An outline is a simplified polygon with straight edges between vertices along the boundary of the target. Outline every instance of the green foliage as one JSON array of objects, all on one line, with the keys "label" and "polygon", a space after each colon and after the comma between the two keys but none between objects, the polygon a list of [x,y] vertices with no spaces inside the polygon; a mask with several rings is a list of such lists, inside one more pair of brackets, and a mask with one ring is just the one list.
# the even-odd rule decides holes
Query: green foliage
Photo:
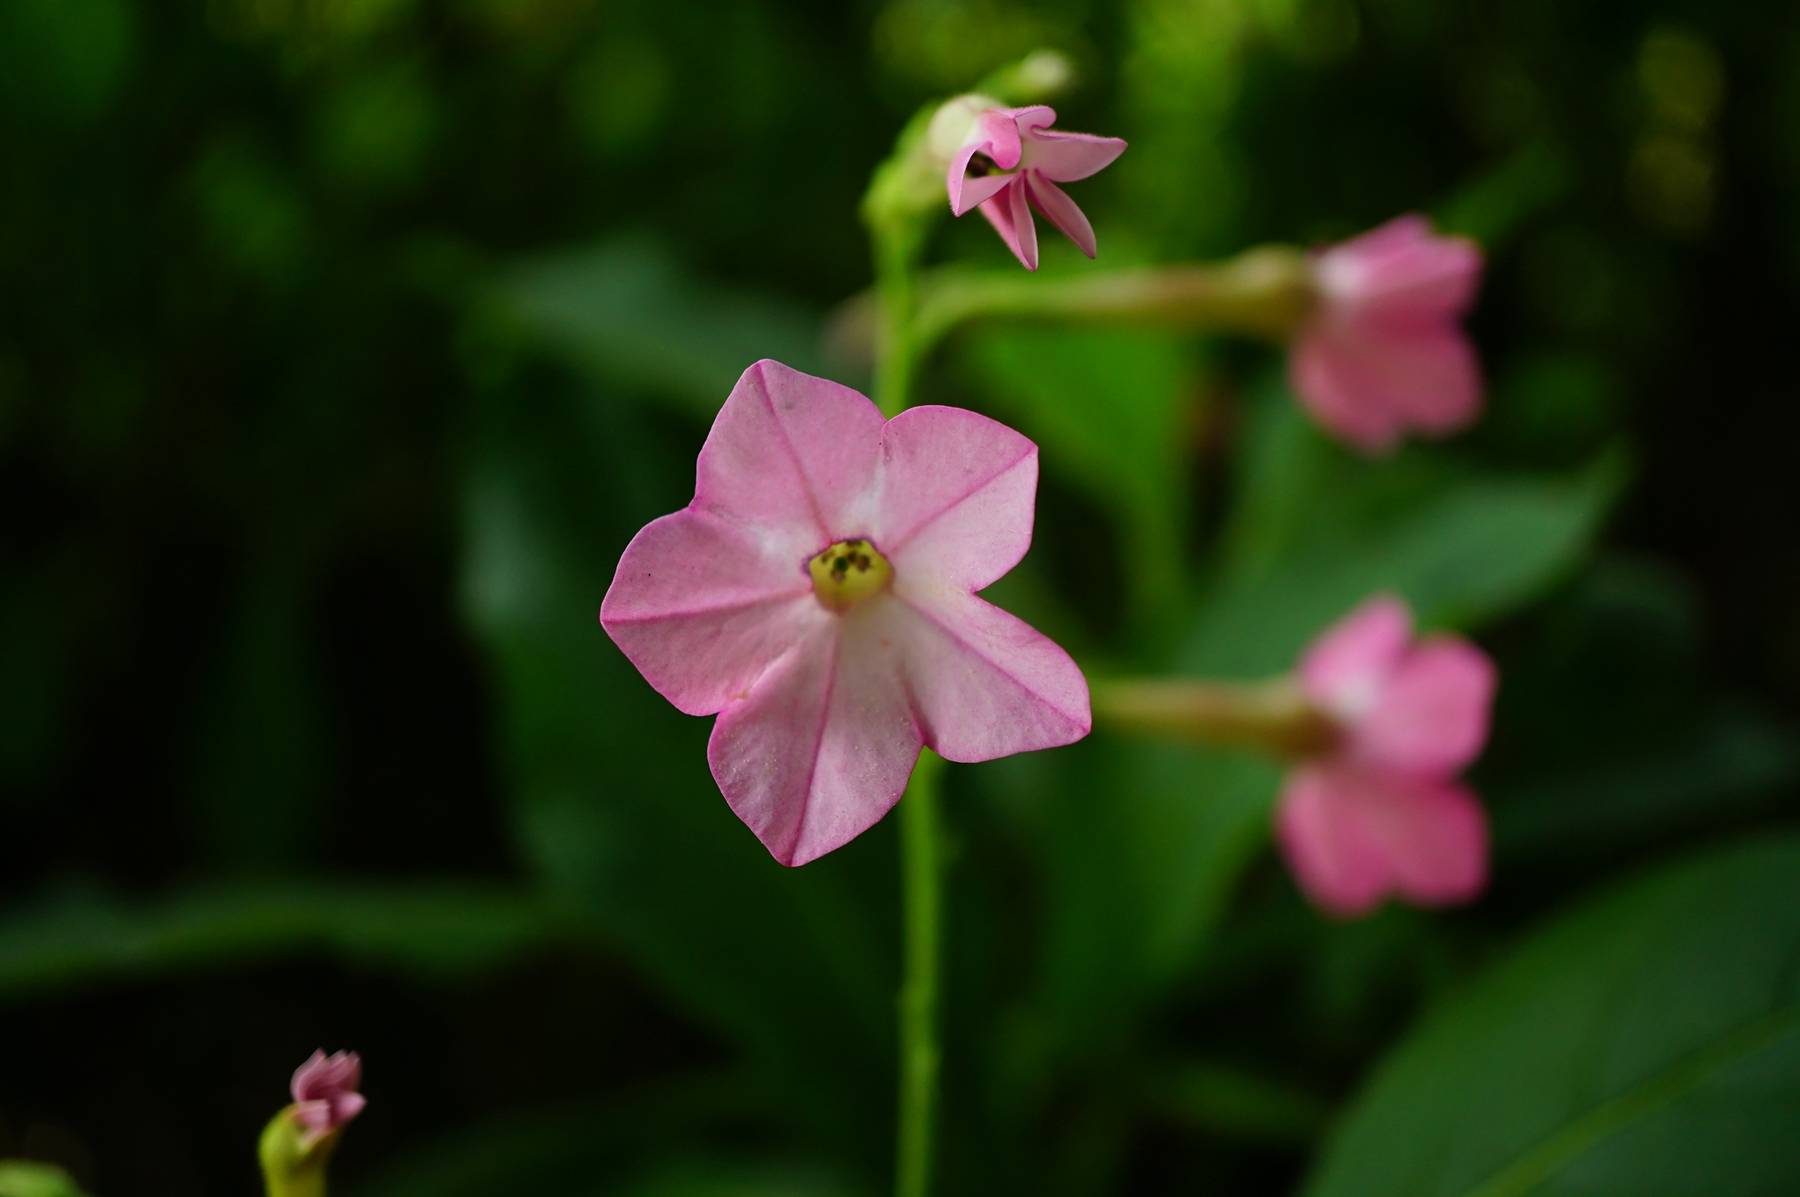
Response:
[{"label": "green foliage", "polygon": [[740,293],[698,281],[680,269],[666,246],[641,239],[624,239],[578,251],[558,254],[517,266],[499,285],[495,304],[530,336],[538,338],[605,382],[646,389],[679,401],[689,412],[710,417],[739,373],[753,361],[769,357],[810,372],[819,372],[817,322],[804,312],[766,296]]},{"label": "green foliage", "polygon": [[64,1172],[51,1166],[21,1161],[0,1160],[0,1197],[83,1197],[82,1192]]},{"label": "green foliage", "polygon": [[1306,1192],[1312,1197],[1378,1192],[1403,1197],[1787,1192],[1800,1182],[1800,1150],[1791,1133],[1800,1093],[1800,909],[1794,900],[1800,842],[1790,836],[1710,851],[1622,887],[1558,920],[1471,981],[1392,1053],[1348,1112]]},{"label": "green foliage", "polygon": [[1107,509],[1122,540],[1119,551],[1133,590],[1134,609],[1140,616],[1178,602],[1182,583],[1190,451],[1184,433],[1191,427],[1197,382],[1190,356],[1176,337],[1148,333],[1060,328],[989,331],[974,339],[969,354],[973,374],[995,416],[1029,429],[1042,448],[1042,470],[1079,484]]},{"label": "green foliage", "polygon": [[592,920],[571,908],[489,887],[469,885],[415,885],[407,887],[292,885],[283,887],[235,888],[193,893],[153,908],[91,899],[70,900],[33,911],[16,912],[0,924],[0,1002],[162,975],[317,953],[358,965],[440,979],[492,969],[534,948],[602,943]]}]

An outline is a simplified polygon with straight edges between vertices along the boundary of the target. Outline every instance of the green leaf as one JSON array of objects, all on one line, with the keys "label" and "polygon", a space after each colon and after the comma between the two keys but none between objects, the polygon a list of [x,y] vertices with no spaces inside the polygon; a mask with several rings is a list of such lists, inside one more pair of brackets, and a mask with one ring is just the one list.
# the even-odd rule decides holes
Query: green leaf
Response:
[{"label": "green leaf", "polygon": [[82,1192],[63,1170],[48,1165],[25,1161],[0,1161],[0,1197],[83,1197]]},{"label": "green leaf", "polygon": [[[346,1192],[373,1197],[487,1197],[496,1193],[566,1193],[572,1176],[582,1179],[581,1193],[632,1193],[658,1161],[693,1159],[706,1142],[728,1134],[742,1139],[746,1126],[763,1133],[779,1123],[782,1111],[768,1107],[766,1089],[744,1074],[682,1074],[626,1088],[607,1101],[513,1111],[501,1118],[442,1128],[430,1138],[386,1159],[371,1175],[343,1185]],[[729,1173],[741,1180],[770,1171],[769,1162],[742,1162]],[[814,1191],[797,1185],[779,1192]],[[844,1191],[820,1186],[820,1193]]]},{"label": "green leaf", "polygon": [[1352,1107],[1306,1191],[1312,1197],[1378,1193],[1391,1197],[1511,1197],[1528,1193],[1591,1197],[1705,1193],[1772,1194],[1800,1191],[1800,1141],[1792,1134],[1800,1104],[1800,839],[1790,835],[1716,849],[1613,891],[1538,933],[1432,1015],[1390,1055]]},{"label": "green leaf", "polygon": [[1483,765],[1481,788],[1493,808],[1496,858],[1561,860],[1578,869],[1597,852],[1616,853],[1779,806],[1800,776],[1800,746],[1784,722],[1739,699],[1716,694],[1701,663],[1702,628],[1698,599],[1683,577],[1646,562],[1603,556],[1539,619],[1510,656],[1496,720],[1518,752],[1497,754]]},{"label": "green leaf", "polygon": [[810,373],[822,373],[816,316],[769,296],[734,291],[692,278],[660,242],[626,237],[586,248],[563,251],[520,264],[502,277],[491,296],[502,312],[534,339],[602,382],[634,386],[679,400],[686,409],[710,420],[740,373],[754,361],[769,357]]},{"label": "green leaf", "polygon": [[1110,329],[1021,327],[984,329],[969,338],[967,359],[996,415],[1014,422],[1041,444],[1044,474],[1066,475],[1113,512],[1139,613],[1160,610],[1178,595],[1182,584],[1190,438],[1183,435],[1191,419],[1195,380],[1185,339],[1174,334]]},{"label": "green leaf", "polygon": [[1610,453],[1574,472],[1547,475],[1476,473],[1426,453],[1400,458],[1379,469],[1317,443],[1317,434],[1300,426],[1297,412],[1264,410],[1229,528],[1224,566],[1197,614],[1182,656],[1186,670],[1201,673],[1251,675],[1286,669],[1315,634],[1375,592],[1394,591],[1409,599],[1421,624],[1471,628],[1517,608],[1558,579],[1578,561],[1620,491],[1626,473],[1622,458]]},{"label": "green leaf", "polygon": [[435,976],[477,972],[539,945],[598,941],[593,920],[569,908],[490,886],[410,883],[403,887],[329,886],[238,888],[196,891],[158,905],[83,899],[14,914],[0,926],[0,1002],[129,978],[315,952],[339,955],[364,965]]}]

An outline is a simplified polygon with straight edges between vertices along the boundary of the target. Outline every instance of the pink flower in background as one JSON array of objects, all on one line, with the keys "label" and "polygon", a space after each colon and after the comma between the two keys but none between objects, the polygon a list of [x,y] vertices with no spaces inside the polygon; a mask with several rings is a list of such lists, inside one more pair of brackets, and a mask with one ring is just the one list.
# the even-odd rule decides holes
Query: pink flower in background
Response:
[{"label": "pink flower in background", "polygon": [[699,455],[694,499],[685,509],[647,524],[626,548],[599,614],[605,630],[654,688],[685,714],[718,715],[707,750],[712,773],[731,807],[782,865],[801,865],[841,846],[875,824],[901,797],[922,744],[952,761],[973,762],[1074,742],[1091,728],[1087,682],[1066,652],[1031,627],[974,595],[1012,569],[1028,548],[1033,525],[1038,451],[1033,443],[1000,423],[963,409],[926,405],[885,421],[869,399],[846,387],[764,360],[746,370],[725,402]]},{"label": "pink flower in background", "polygon": [[1088,178],[1114,161],[1128,146],[1123,139],[1057,131],[1049,128],[1056,118],[1054,110],[1042,105],[1023,108],[988,108],[976,116],[964,142],[949,164],[947,184],[952,213],[959,217],[976,206],[1023,265],[1034,272],[1038,267],[1038,242],[1031,208],[1035,208],[1093,259],[1097,251],[1094,229],[1076,204],[1057,184]]},{"label": "pink flower in background", "polygon": [[1496,674],[1490,659],[1467,641],[1442,635],[1413,641],[1410,610],[1397,598],[1378,596],[1326,631],[1305,653],[1298,673],[1306,697],[1335,724],[1338,733],[1331,750],[1294,768],[1286,779],[1277,814],[1277,836],[1302,888],[1315,903],[1338,915],[1356,915],[1370,909],[1391,893],[1423,905],[1451,904],[1472,898],[1486,885],[1486,820],[1476,797],[1456,777],[1478,754],[1487,738]]},{"label": "pink flower in background", "polygon": [[1483,261],[1478,247],[1467,239],[1434,235],[1423,216],[1402,216],[1368,233],[1320,252],[1313,263],[1318,304],[1291,346],[1290,379],[1308,412],[1331,433],[1368,452],[1390,450],[1407,432],[1443,436],[1470,425],[1480,412],[1482,383],[1475,353],[1460,325],[1479,284]]},{"label": "pink flower in background", "polygon": [[295,1115],[305,1130],[305,1142],[309,1145],[352,1120],[364,1109],[367,1100],[357,1091],[361,1080],[361,1064],[359,1054],[352,1052],[338,1052],[328,1056],[321,1050],[315,1052],[293,1075],[291,1086]]}]

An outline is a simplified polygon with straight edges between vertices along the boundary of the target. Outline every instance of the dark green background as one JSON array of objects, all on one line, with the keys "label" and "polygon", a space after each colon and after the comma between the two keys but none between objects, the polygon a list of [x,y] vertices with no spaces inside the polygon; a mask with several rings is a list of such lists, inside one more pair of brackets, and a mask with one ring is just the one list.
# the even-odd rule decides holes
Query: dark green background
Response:
[{"label": "dark green background", "polygon": [[[867,382],[837,305],[868,284],[856,204],[866,177],[914,109],[1043,44],[1079,64],[1061,123],[1130,139],[1126,156],[1075,192],[1100,232],[1098,265],[1046,240],[1046,275],[1223,255],[1261,240],[1315,244],[1417,208],[1487,244],[1491,267],[1472,326],[1490,377],[1488,415],[1473,433],[1373,464],[1330,444],[1299,415],[1268,348],[1148,332],[992,326],[954,338],[924,375],[920,398],[990,411],[1043,446],[1038,544],[996,594],[1100,672],[1263,674],[1284,668],[1314,631],[1377,588],[1404,592],[1427,623],[1476,635],[1503,671],[1492,748],[1474,773],[1494,815],[1494,886],[1472,909],[1331,924],[1303,905],[1267,843],[1273,767],[1096,735],[1060,752],[952,771],[944,1192],[1009,1192],[1773,1194],[1800,1188],[1800,843],[1795,837],[1800,641],[1792,349],[1800,280],[1800,19],[1789,4],[1333,0],[684,4],[569,0],[5,0],[0,17],[0,1154],[58,1160],[98,1196],[253,1192],[254,1136],[313,1047],[360,1048],[371,1102],[336,1161],[337,1193],[843,1194],[883,1191],[891,1143],[897,863],[891,825],[798,873],[778,869],[717,796],[703,763],[707,724],[669,709],[611,646],[593,618],[623,544],[643,522],[685,503],[707,419],[755,357]],[[940,229],[934,256],[1005,269],[1004,249],[974,219]]]}]

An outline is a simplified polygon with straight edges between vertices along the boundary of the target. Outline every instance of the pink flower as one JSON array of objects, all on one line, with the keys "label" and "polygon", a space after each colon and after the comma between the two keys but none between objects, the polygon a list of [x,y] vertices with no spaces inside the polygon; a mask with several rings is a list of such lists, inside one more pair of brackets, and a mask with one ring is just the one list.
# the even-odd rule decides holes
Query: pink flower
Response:
[{"label": "pink flower", "polygon": [[1097,249],[1093,228],[1078,206],[1057,184],[1088,178],[1114,161],[1128,146],[1123,139],[1057,131],[1049,128],[1056,118],[1053,109],[1042,105],[1023,108],[988,108],[975,117],[964,142],[949,164],[947,184],[952,213],[959,217],[976,206],[1023,265],[1034,272],[1038,266],[1038,244],[1031,208],[1035,207],[1092,259]]},{"label": "pink flower", "polygon": [[338,1052],[328,1056],[321,1050],[315,1052],[293,1075],[291,1086],[295,1116],[306,1132],[303,1141],[307,1147],[346,1124],[363,1110],[367,1100],[357,1091],[361,1078],[360,1056],[353,1052]]},{"label": "pink flower", "polygon": [[1483,261],[1478,246],[1466,239],[1433,235],[1424,217],[1402,216],[1370,232],[1319,253],[1313,265],[1318,304],[1292,346],[1290,381],[1312,416],[1331,433],[1368,452],[1390,450],[1406,432],[1441,437],[1468,426],[1479,415],[1482,381],[1473,348],[1459,325],[1478,287]]},{"label": "pink flower", "polygon": [[1496,676],[1491,660],[1465,640],[1441,635],[1412,642],[1410,610],[1399,599],[1378,596],[1326,631],[1304,655],[1298,673],[1306,697],[1335,723],[1338,733],[1330,751],[1295,768],[1286,779],[1277,814],[1278,838],[1302,888],[1314,902],[1335,915],[1363,914],[1391,892],[1424,906],[1471,900],[1486,885],[1486,819],[1474,794],[1457,782],[1457,774],[1477,756],[1486,739]]},{"label": "pink flower", "polygon": [[1074,742],[1091,728],[1087,685],[1069,655],[1030,626],[974,596],[1020,561],[1031,539],[1037,471],[1036,445],[1004,425],[966,410],[926,405],[885,421],[869,399],[846,387],[764,360],[745,370],[720,412],[699,455],[694,499],[685,509],[647,524],[626,548],[599,615],[607,632],[653,687],[685,714],[718,715],[707,750],[712,773],[730,806],[782,865],[801,865],[847,843],[879,820],[901,796],[922,744],[953,761],[972,762]]}]

